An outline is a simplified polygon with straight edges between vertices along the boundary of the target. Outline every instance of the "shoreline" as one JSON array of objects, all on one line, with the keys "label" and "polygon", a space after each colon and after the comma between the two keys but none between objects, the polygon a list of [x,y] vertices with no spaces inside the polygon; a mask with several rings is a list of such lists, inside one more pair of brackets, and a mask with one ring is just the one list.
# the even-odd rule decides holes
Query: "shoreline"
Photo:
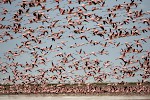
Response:
[{"label": "shoreline", "polygon": [[85,85],[86,84],[82,85],[78,86],[79,85],[31,85],[25,84],[23,85],[4,85],[0,87],[0,95],[36,95],[36,96],[38,95],[43,96],[41,95],[47,96],[45,95],[52,96],[122,96],[126,95],[129,96],[140,95],[138,96],[150,95],[150,84],[146,84],[138,85],[132,84],[123,85],[125,84],[119,85],[99,85],[101,84],[93,85],[95,84]]},{"label": "shoreline", "polygon": [[148,100],[150,99],[150,95],[142,96],[136,95],[130,96],[126,95],[118,96],[106,96],[108,95],[98,96],[93,95],[91,96],[52,96],[48,95],[44,96],[38,95],[26,95],[28,96],[22,95],[3,95],[5,96],[0,96],[0,100],[29,100],[27,99],[32,100],[134,100],[132,99],[136,100],[140,100],[142,99],[146,100],[144,99]]},{"label": "shoreline", "polygon": [[150,96],[150,93],[144,94],[128,94],[118,93],[120,94],[116,93],[108,93],[106,94],[0,94],[0,96],[19,96],[17,95],[22,96],[38,96],[36,97],[41,96],[50,96],[54,97],[59,96]]}]

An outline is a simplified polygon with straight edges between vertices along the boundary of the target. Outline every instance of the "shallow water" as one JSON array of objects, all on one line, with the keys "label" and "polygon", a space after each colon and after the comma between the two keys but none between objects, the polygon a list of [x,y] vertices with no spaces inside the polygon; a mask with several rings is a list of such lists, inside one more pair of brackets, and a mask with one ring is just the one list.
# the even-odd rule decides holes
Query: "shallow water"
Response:
[{"label": "shallow water", "polygon": [[138,100],[145,99],[150,99],[150,96],[47,96],[31,95],[1,95],[0,98],[0,100],[121,100],[121,99],[125,100],[129,100],[136,99],[134,100],[140,99]]}]

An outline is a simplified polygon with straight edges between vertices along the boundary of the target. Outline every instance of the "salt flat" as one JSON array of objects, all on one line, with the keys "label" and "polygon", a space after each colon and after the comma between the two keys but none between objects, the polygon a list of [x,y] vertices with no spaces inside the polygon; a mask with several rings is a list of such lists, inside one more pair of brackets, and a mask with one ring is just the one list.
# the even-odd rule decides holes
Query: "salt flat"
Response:
[{"label": "salt flat", "polygon": [[126,99],[128,100],[137,99],[135,100],[140,99],[138,100],[145,99],[150,99],[150,96],[48,96],[32,95],[1,95],[0,98],[0,100],[122,100],[120,99],[126,100]]}]

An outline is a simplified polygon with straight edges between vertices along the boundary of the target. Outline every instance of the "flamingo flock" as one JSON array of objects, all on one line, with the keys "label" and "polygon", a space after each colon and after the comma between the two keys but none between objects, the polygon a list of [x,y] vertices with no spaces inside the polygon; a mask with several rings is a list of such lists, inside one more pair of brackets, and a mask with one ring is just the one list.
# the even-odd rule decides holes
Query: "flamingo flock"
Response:
[{"label": "flamingo flock", "polygon": [[150,81],[150,48],[149,44],[150,36],[149,32],[150,28],[150,20],[149,16],[150,12],[142,8],[145,1],[143,0],[125,0],[121,1],[113,0],[115,1],[107,0],[1,0],[0,3],[0,41],[0,76],[1,84],[47,84],[55,83],[59,84],[66,83],[72,84],[74,83],[105,82],[137,81],[144,82]]},{"label": "flamingo flock", "polygon": [[[53,96],[62,95],[90,95],[109,94],[118,95],[122,94],[132,95],[136,94],[141,95],[149,95],[150,93],[150,86],[145,84],[130,85],[125,83],[126,84],[122,83],[124,84],[123,86],[114,84],[102,85],[90,84],[84,85],[86,84],[74,85],[65,85],[61,84],[55,85],[49,85],[45,84],[41,85],[33,84],[32,85],[26,84],[22,85],[18,84],[7,86],[0,86],[0,94],[33,94],[49,94]],[[121,82],[120,84],[122,84]]]}]

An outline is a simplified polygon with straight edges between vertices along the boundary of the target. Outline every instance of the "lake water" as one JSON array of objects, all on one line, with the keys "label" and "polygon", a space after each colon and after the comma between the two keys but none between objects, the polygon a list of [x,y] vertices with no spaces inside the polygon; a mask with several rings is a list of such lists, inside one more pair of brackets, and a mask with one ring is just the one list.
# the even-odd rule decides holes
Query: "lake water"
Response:
[{"label": "lake water", "polygon": [[133,100],[133,99],[135,100],[140,99],[138,100],[145,99],[150,100],[150,96],[47,96],[31,95],[0,95],[0,100],[122,100],[120,99],[125,100]]}]

